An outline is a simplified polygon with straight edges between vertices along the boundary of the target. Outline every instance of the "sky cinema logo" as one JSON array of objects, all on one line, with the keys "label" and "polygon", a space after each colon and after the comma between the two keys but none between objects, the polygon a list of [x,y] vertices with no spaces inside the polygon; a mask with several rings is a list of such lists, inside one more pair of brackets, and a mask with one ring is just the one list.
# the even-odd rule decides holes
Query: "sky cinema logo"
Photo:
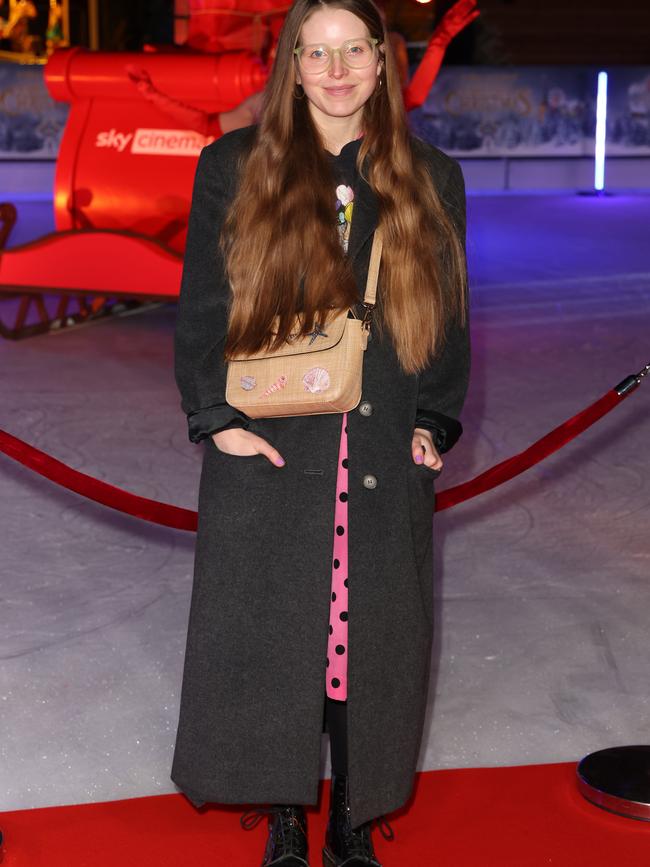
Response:
[{"label": "sky cinema logo", "polygon": [[214,140],[212,136],[206,137],[197,132],[189,130],[138,128],[133,132],[128,133],[118,132],[114,127],[107,131],[100,131],[97,135],[95,145],[99,148],[110,148],[122,153],[130,143],[130,153],[136,154],[198,157],[202,148]]}]

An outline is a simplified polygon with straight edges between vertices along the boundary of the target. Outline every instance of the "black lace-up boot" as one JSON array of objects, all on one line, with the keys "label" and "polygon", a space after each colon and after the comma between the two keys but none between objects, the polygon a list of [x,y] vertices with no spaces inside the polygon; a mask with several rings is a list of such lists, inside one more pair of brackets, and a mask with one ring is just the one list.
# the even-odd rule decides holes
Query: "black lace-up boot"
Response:
[{"label": "black lace-up boot", "polygon": [[303,806],[285,805],[276,805],[266,808],[259,808],[244,813],[240,819],[240,823],[245,830],[249,830],[257,825],[261,819],[267,816],[269,835],[261,867],[309,867],[307,856],[308,849],[307,840],[307,823]]},{"label": "black lace-up boot", "polygon": [[376,822],[385,839],[392,840],[394,835],[391,827],[383,817],[363,824],[353,830],[351,826],[350,815],[348,780],[347,776],[333,774],[331,782],[329,819],[326,832],[325,846],[323,850],[323,867],[382,867],[375,855],[371,837],[371,826]]}]

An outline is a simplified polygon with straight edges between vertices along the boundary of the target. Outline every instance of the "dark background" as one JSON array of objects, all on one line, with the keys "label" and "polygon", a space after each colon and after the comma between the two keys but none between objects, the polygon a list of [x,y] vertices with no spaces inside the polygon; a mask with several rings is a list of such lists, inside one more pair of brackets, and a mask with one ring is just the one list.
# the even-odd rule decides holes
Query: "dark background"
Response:
[{"label": "dark background", "polygon": [[[650,0],[500,0],[478,0],[483,15],[451,44],[445,62],[459,64],[585,64],[589,65],[650,64]],[[174,0],[103,0],[100,4],[100,48],[107,51],[140,50],[145,43],[169,44],[173,43]],[[407,41],[426,41],[435,24],[452,4],[452,0],[440,0],[424,5],[411,0],[383,0],[389,26],[403,34]],[[70,0],[72,44],[88,45],[88,21],[86,0]],[[38,0],[37,5],[46,18],[47,0]]]},{"label": "dark background", "polygon": [[[579,64],[591,65],[634,64],[650,64],[650,0],[517,0],[479,0],[480,18],[453,41],[446,55],[446,63]],[[453,0],[421,5],[411,0],[388,0],[385,4],[389,23],[409,40],[425,40],[436,22],[452,4]]]}]

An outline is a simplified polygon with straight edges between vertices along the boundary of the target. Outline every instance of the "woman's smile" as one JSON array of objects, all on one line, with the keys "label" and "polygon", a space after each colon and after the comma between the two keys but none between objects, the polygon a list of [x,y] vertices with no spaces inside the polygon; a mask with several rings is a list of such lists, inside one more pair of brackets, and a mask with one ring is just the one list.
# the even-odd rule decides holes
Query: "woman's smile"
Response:
[{"label": "woman's smile", "polygon": [[345,85],[337,85],[325,86],[324,89],[328,95],[336,97],[344,97],[351,93],[355,86],[350,84]]}]

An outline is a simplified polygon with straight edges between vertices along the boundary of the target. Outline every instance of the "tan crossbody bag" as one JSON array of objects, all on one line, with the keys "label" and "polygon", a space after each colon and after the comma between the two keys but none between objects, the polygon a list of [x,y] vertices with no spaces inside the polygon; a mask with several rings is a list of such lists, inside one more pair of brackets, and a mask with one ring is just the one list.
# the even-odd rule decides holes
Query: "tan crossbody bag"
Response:
[{"label": "tan crossbody bag", "polygon": [[354,318],[350,317],[347,310],[338,311],[321,327],[317,326],[308,335],[292,340],[272,352],[268,350],[248,355],[238,354],[228,361],[226,387],[226,402],[252,418],[337,413],[353,410],[361,400],[363,358],[367,345],[376,293],[382,246],[381,230],[375,229],[363,304],[364,312],[362,319],[350,308]]}]

